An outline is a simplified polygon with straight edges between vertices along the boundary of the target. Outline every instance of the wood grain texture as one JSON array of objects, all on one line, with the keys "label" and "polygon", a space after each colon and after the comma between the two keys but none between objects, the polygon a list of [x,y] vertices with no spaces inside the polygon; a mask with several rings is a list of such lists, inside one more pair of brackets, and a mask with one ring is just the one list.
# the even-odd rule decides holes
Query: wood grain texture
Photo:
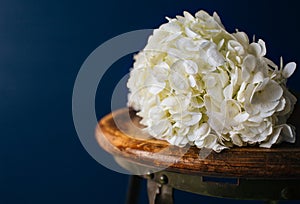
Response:
[{"label": "wood grain texture", "polygon": [[[180,148],[175,146],[170,145],[165,141],[158,140],[150,137],[141,130],[143,128],[139,123],[140,119],[133,110],[125,108],[113,112],[101,119],[96,129],[96,138],[101,147],[116,157],[120,157],[138,165],[142,165],[152,167],[166,167],[168,171],[172,171],[177,172],[210,176],[250,178],[276,178],[280,179],[291,178],[300,178],[300,152],[299,137],[296,144],[283,144],[277,145],[269,149],[254,147],[237,147],[217,153],[213,152],[203,152],[209,155],[205,158],[199,157],[199,150],[195,147]],[[289,122],[300,129],[299,120],[299,110],[297,106]]]}]

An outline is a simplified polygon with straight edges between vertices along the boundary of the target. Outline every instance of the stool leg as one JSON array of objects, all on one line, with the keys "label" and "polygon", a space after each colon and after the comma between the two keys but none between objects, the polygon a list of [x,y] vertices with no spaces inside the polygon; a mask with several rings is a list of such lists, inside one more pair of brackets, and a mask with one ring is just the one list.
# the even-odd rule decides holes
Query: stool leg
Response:
[{"label": "stool leg", "polygon": [[173,204],[173,190],[170,186],[166,185],[162,185],[155,182],[156,181],[148,180],[147,185],[148,196],[149,200],[149,204]]},{"label": "stool leg", "polygon": [[139,176],[131,175],[129,179],[129,181],[127,193],[126,200],[126,204],[136,204],[138,203],[138,199],[140,190],[141,178]]},{"label": "stool leg", "polygon": [[159,193],[159,188],[157,183],[153,181],[149,180],[147,182],[147,190],[149,202],[149,204],[155,204],[156,195]]}]

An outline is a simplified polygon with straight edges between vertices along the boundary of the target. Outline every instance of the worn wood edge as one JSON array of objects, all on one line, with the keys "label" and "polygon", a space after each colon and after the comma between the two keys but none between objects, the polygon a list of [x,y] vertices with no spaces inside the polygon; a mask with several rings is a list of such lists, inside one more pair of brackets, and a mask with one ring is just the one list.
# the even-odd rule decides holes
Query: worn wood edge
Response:
[{"label": "worn wood edge", "polygon": [[[300,178],[300,149],[298,146],[278,147],[267,149],[255,147],[251,147],[233,148],[225,151],[218,154],[213,152],[205,159],[201,159],[197,157],[198,149],[193,147],[189,150],[189,154],[184,156],[178,160],[176,153],[182,150],[178,147],[173,147],[175,155],[162,155],[163,157],[158,160],[153,153],[135,147],[134,145],[145,142],[129,136],[119,131],[118,128],[112,125],[113,121],[111,113],[101,119],[96,129],[96,137],[99,144],[103,148],[108,152],[115,156],[122,157],[131,161],[139,165],[143,165],[151,167],[158,167],[165,166],[170,171],[194,174],[208,175],[217,176],[265,178]],[[147,145],[153,148],[165,148],[170,146],[167,142],[154,139],[147,140]],[[122,114],[128,109],[121,109],[113,112],[117,116]],[[253,160],[249,160],[249,156],[257,155],[258,154],[263,154]],[[116,143],[116,139],[123,141],[131,142],[128,144],[120,144],[120,141]],[[298,159],[290,161],[289,155],[292,155]],[[237,157],[241,160],[231,160]],[[231,156],[237,154],[234,158]],[[240,159],[248,160],[247,162]]]}]

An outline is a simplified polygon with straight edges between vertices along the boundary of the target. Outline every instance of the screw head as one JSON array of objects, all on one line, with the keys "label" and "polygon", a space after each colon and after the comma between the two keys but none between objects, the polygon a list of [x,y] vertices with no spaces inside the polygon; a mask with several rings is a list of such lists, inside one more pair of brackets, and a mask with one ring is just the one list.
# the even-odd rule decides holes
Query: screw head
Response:
[{"label": "screw head", "polygon": [[148,179],[153,179],[154,178],[154,174],[149,171],[149,172],[146,173],[145,177]]},{"label": "screw head", "polygon": [[159,178],[159,182],[162,184],[167,184],[168,182],[168,177],[167,176],[163,174],[163,176],[162,174]]}]

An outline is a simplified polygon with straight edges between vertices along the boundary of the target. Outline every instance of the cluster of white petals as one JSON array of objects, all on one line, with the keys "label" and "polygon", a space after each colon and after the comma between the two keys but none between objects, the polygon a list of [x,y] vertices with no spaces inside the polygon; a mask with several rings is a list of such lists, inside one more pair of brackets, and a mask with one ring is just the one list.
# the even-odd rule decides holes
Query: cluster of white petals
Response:
[{"label": "cluster of white petals", "polygon": [[208,148],[219,152],[234,145],[241,146],[257,144],[261,147],[269,148],[273,145],[284,141],[294,143],[296,138],[294,128],[286,123],[297,99],[286,89],[286,79],[292,75],[297,65],[292,62],[283,67],[282,62],[279,67],[266,57],[266,47],[263,39],[256,42],[249,42],[248,36],[243,32],[228,33],[224,28],[219,17],[215,12],[212,16],[201,10],[193,16],[185,11],[183,16],[178,16],[174,19],[168,19],[168,23],[162,25],[150,36],[146,47],[135,56],[135,62],[127,85],[130,91],[128,98],[128,105],[136,110],[138,115],[142,118],[141,123],[146,126],[145,130],[155,138],[166,140],[175,146],[195,145],[199,148]]}]

